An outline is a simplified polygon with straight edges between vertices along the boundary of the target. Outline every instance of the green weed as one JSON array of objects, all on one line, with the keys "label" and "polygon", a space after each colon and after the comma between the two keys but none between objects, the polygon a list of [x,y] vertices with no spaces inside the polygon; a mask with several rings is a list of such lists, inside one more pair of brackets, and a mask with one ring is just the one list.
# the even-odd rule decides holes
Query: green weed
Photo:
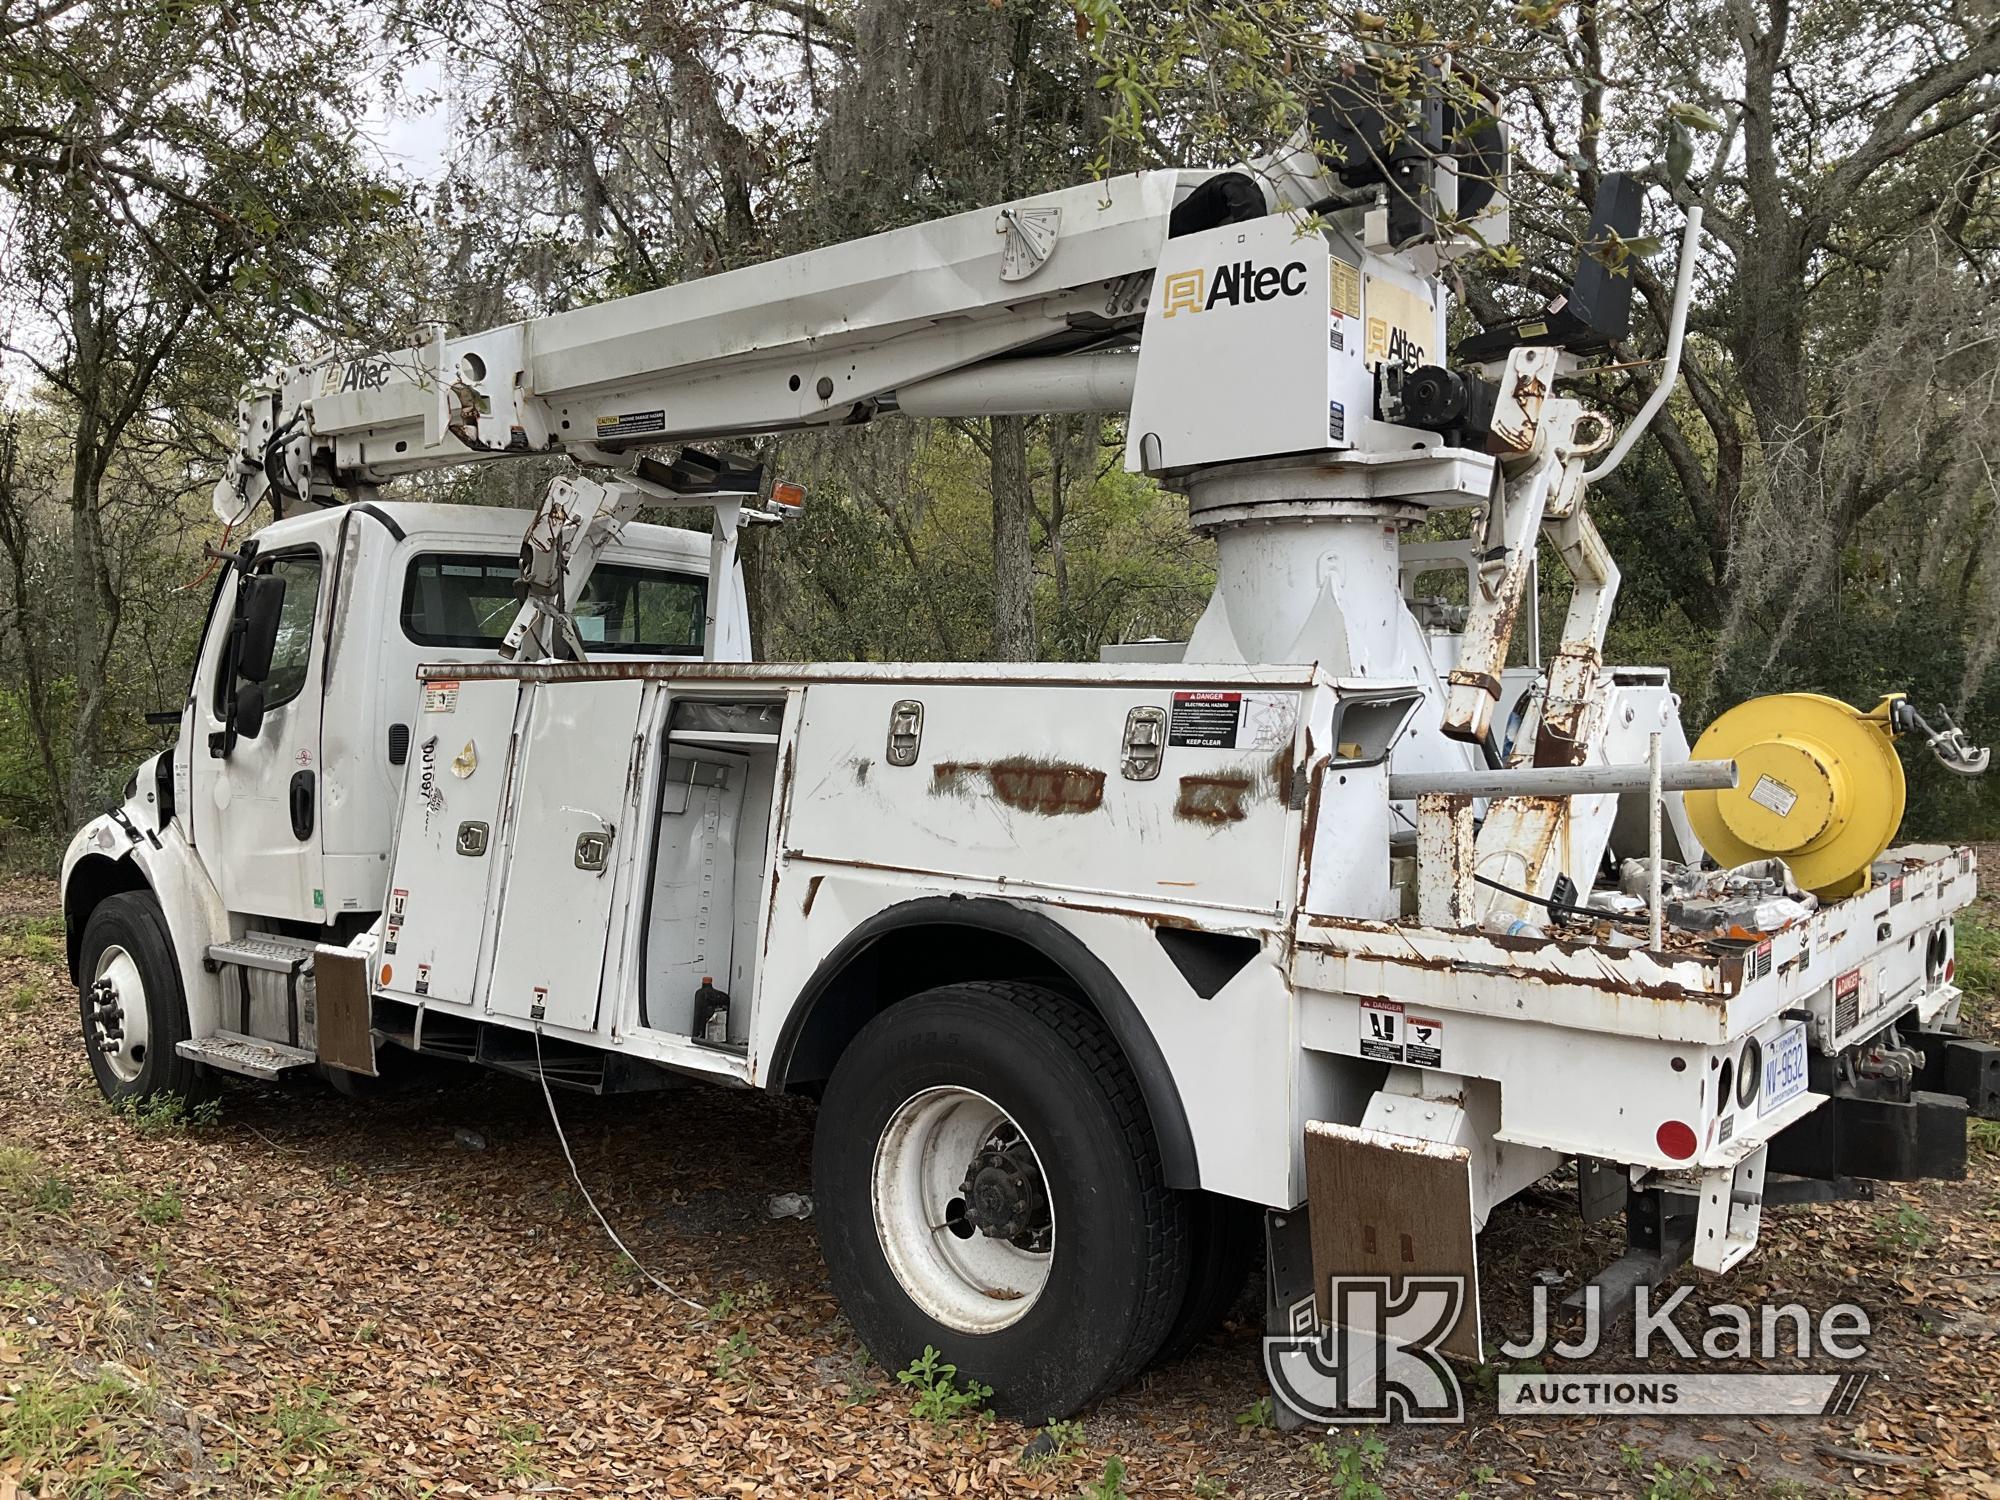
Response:
[{"label": "green weed", "polygon": [[501,1470],[502,1477],[510,1480],[539,1481],[545,1472],[535,1456],[535,1450],[543,1442],[545,1434],[538,1423],[525,1420],[519,1423],[503,1424],[496,1428],[496,1434],[506,1446],[507,1452]]},{"label": "green weed", "polygon": [[1329,1493],[1343,1500],[1385,1500],[1384,1491],[1376,1481],[1385,1462],[1387,1446],[1378,1438],[1369,1436],[1356,1443],[1331,1447],[1325,1442],[1314,1443],[1306,1449],[1309,1462],[1332,1481]]},{"label": "green weed", "polygon": [[[144,1490],[145,1469],[120,1443],[127,1438],[145,1448],[145,1421],[151,1402],[149,1394],[106,1370],[88,1382],[64,1381],[48,1375],[33,1375],[11,1389],[5,1420],[0,1422],[0,1474],[18,1466],[18,1478],[30,1494],[44,1486],[63,1486],[61,1493],[92,1497],[137,1494]],[[83,1476],[80,1488],[67,1487],[77,1475]]]},{"label": "green weed", "polygon": [[1261,1397],[1249,1407],[1235,1415],[1234,1420],[1239,1429],[1247,1431],[1269,1429],[1275,1425],[1275,1411],[1273,1399],[1269,1396]]},{"label": "green weed", "polygon": [[16,1014],[26,1014],[45,1007],[54,996],[53,986],[43,977],[30,977],[14,987],[9,994],[9,1006]]},{"label": "green weed", "polygon": [[1641,1483],[1644,1500],[1696,1500],[1718,1494],[1717,1480],[1719,1465],[1715,1459],[1705,1456],[1678,1470],[1661,1460],[1655,1460],[1648,1466],[1646,1452],[1634,1445],[1620,1444],[1620,1452],[1625,1466]]},{"label": "green weed", "polygon": [[290,1400],[278,1403],[273,1409],[272,1424],[278,1433],[282,1449],[288,1455],[308,1454],[324,1457],[334,1449],[334,1437],[340,1430],[341,1424],[334,1410],[331,1394],[321,1386],[307,1386],[299,1389]]},{"label": "green weed", "polygon": [[957,1387],[957,1366],[943,1361],[935,1347],[926,1345],[923,1355],[897,1374],[899,1382],[914,1389],[918,1395],[913,1407],[914,1414],[928,1420],[938,1429],[945,1429],[960,1417],[984,1414],[985,1404],[992,1396],[992,1389],[968,1378],[963,1389]]},{"label": "green weed", "polygon": [[0,1191],[13,1192],[24,1192],[39,1179],[41,1165],[39,1157],[27,1148],[15,1146],[0,1146]]},{"label": "green weed", "polygon": [[1127,1500],[1127,1492],[1123,1486],[1128,1473],[1122,1459],[1114,1456],[1107,1459],[1101,1477],[1082,1493],[1092,1500]]},{"label": "green weed", "polygon": [[1083,1424],[1076,1421],[1049,1422],[1041,1431],[1051,1443],[1048,1448],[1023,1461],[1022,1467],[1027,1473],[1040,1473],[1066,1466],[1074,1461],[1083,1439]]},{"label": "green weed", "polygon": [[743,1331],[737,1329],[718,1347],[712,1364],[715,1379],[739,1383],[749,1380],[743,1367],[762,1353]]},{"label": "green weed", "polygon": [[32,1190],[30,1200],[34,1208],[44,1213],[65,1214],[73,1207],[76,1195],[74,1187],[65,1178],[52,1174],[42,1177]]},{"label": "green weed", "polygon": [[185,1213],[183,1200],[175,1190],[169,1188],[145,1198],[140,1204],[138,1211],[142,1221],[150,1225],[162,1226],[181,1222]]},{"label": "green weed", "polygon": [[113,1111],[128,1121],[141,1136],[154,1137],[212,1125],[221,1117],[220,1099],[203,1100],[191,1103],[176,1095],[160,1094],[146,1100],[128,1099],[112,1105]]},{"label": "green weed", "polygon": [[1935,1237],[1929,1217],[1923,1210],[1905,1205],[1892,1216],[1878,1214],[1873,1221],[1877,1243],[1884,1249],[1906,1253],[1920,1252],[1932,1244]]},{"label": "green weed", "polygon": [[14,919],[5,926],[4,950],[35,963],[55,964],[66,961],[63,923],[60,917]]},{"label": "green weed", "polygon": [[[1955,921],[1954,980],[1963,993],[1962,1012],[1964,1020],[1984,1022],[1993,1018],[1995,997],[2000,997],[2000,926],[1990,922],[1976,907],[1959,912]],[[1988,1029],[1982,1025],[1973,1029]]]}]

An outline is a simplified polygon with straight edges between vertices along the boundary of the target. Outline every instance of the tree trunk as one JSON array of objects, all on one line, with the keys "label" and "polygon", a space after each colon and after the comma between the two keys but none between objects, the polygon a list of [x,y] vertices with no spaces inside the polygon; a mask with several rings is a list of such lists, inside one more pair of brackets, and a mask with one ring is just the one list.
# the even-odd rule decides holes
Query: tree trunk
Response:
[{"label": "tree trunk", "polygon": [[990,467],[993,519],[994,624],[990,654],[997,661],[1027,661],[1035,658],[1032,606],[1031,496],[1027,460],[1027,419],[1019,416],[991,418]]}]

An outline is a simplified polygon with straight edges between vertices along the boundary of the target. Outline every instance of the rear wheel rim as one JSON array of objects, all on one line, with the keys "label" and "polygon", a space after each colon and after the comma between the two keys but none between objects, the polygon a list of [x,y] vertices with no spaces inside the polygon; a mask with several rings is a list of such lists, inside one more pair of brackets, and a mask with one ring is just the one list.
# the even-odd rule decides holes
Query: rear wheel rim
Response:
[{"label": "rear wheel rim", "polygon": [[1034,1306],[1051,1278],[1055,1247],[1054,1214],[1037,1154],[1025,1133],[989,1097],[972,1090],[943,1085],[918,1092],[891,1113],[874,1150],[871,1199],[876,1232],[888,1266],[912,1302],[939,1324],[966,1334],[991,1334],[1014,1325]]},{"label": "rear wheel rim", "polygon": [[116,1078],[126,1084],[135,1083],[143,1072],[150,1045],[149,1013],[144,982],[136,961],[124,947],[114,944],[104,949],[97,961],[90,993],[89,1042]]}]

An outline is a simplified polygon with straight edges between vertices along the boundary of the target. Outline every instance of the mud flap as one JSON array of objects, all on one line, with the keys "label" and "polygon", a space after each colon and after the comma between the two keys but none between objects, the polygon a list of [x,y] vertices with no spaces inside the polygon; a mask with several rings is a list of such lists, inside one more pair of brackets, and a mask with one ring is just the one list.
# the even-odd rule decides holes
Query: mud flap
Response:
[{"label": "mud flap", "polygon": [[368,957],[340,947],[319,946],[314,953],[317,1017],[317,1057],[321,1063],[371,1077],[377,1076]]},{"label": "mud flap", "polygon": [[1313,1287],[1319,1321],[1326,1322],[1331,1278],[1389,1278],[1391,1292],[1408,1277],[1446,1278],[1463,1286],[1463,1302],[1450,1332],[1433,1344],[1441,1354],[1478,1362],[1482,1348],[1469,1150],[1463,1147],[1367,1128],[1313,1121],[1307,1124],[1305,1147]]}]

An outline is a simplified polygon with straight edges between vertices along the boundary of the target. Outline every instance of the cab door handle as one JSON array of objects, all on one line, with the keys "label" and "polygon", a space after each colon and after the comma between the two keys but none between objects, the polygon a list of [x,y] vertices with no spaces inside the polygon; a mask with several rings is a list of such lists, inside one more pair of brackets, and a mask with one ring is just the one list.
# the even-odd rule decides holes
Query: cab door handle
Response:
[{"label": "cab door handle", "polygon": [[289,786],[289,806],[292,829],[297,840],[304,842],[310,838],[314,830],[316,798],[315,794],[316,786],[315,773],[311,770],[299,770],[291,779]]}]

